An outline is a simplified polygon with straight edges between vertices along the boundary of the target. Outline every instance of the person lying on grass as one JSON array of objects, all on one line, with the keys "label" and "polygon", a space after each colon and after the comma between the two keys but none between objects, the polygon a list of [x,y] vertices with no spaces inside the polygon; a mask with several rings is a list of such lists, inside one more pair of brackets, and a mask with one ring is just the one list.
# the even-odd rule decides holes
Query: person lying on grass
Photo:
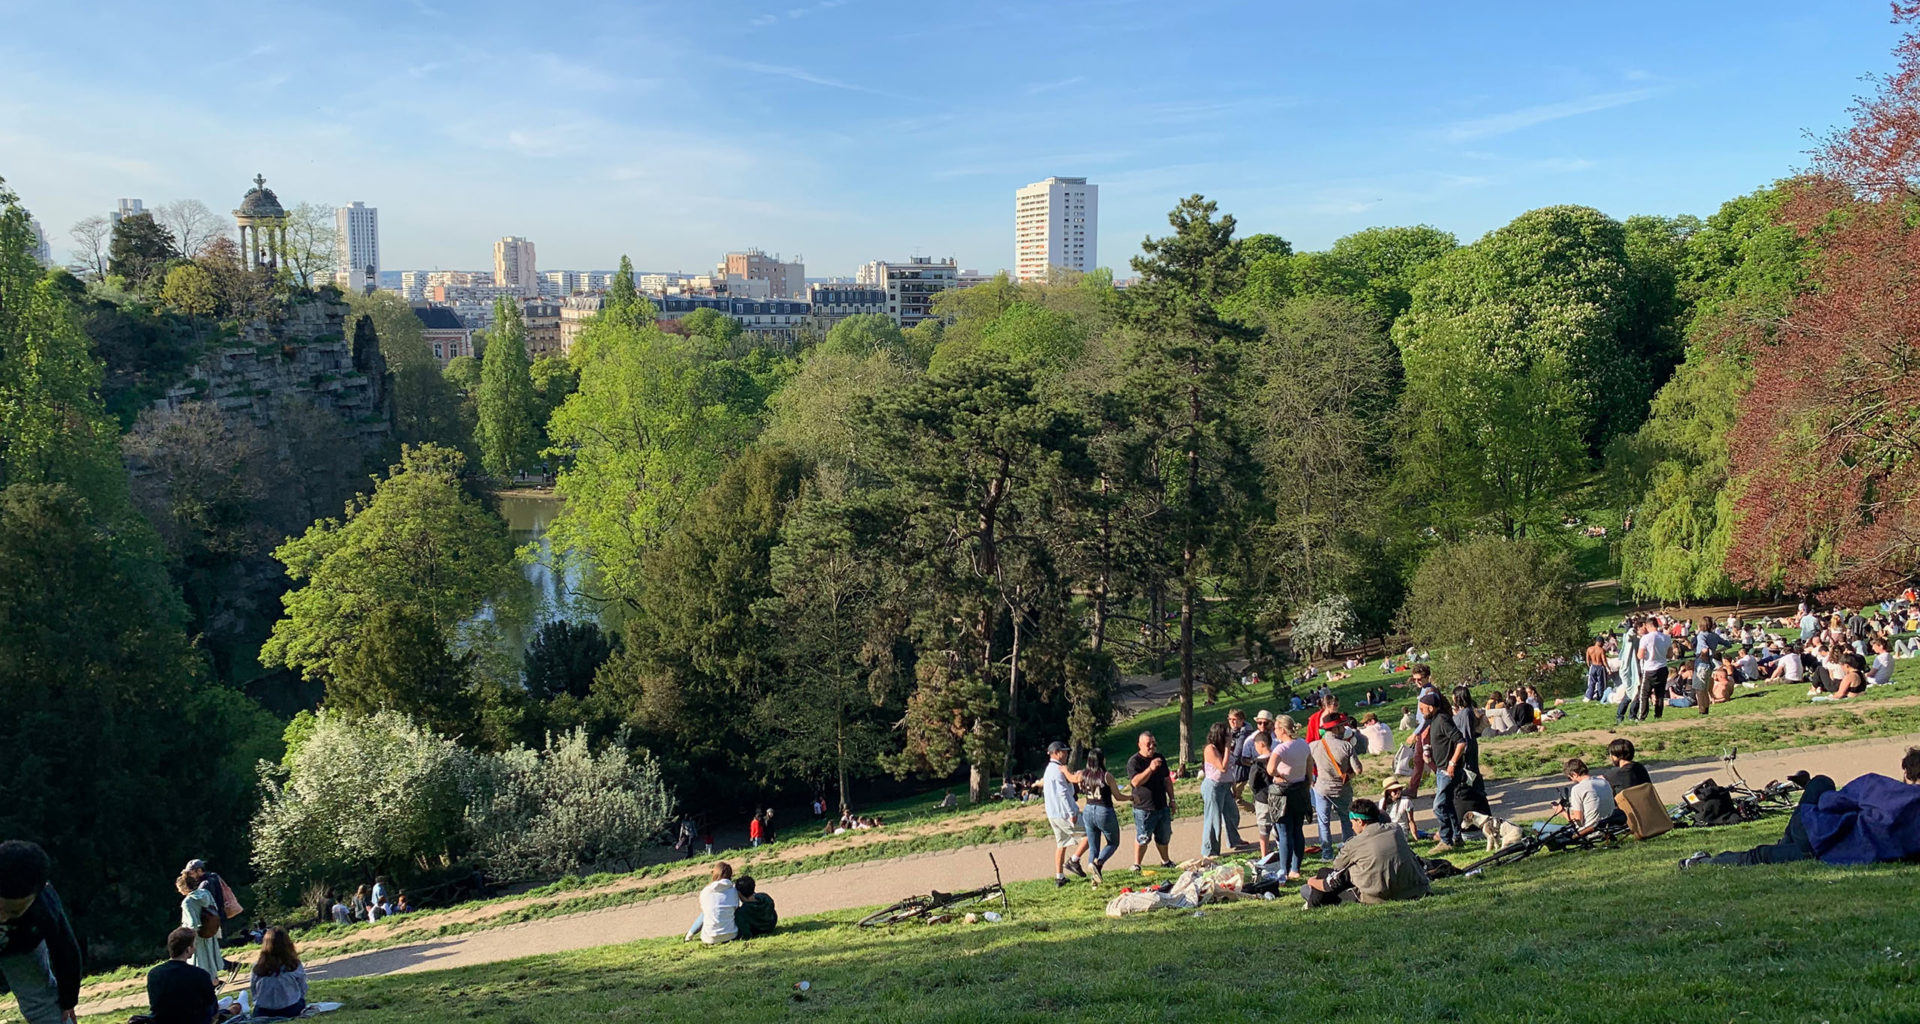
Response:
[{"label": "person lying on grass", "polygon": [[[1825,775],[1807,777],[1803,775],[1792,777],[1803,785],[1801,796],[1780,842],[1761,846],[1743,851],[1730,851],[1715,855],[1700,851],[1679,862],[1679,868],[1686,869],[1705,863],[1735,866],[1788,863],[1815,859],[1813,844],[1803,817],[1803,809],[1816,806],[1820,797],[1837,789],[1833,780]],[[1920,785],[1920,746],[1905,751],[1901,764],[1904,781],[1910,785]]]},{"label": "person lying on grass", "polygon": [[1424,898],[1430,891],[1430,881],[1401,828],[1389,823],[1373,800],[1362,798],[1353,800],[1348,815],[1360,832],[1344,844],[1331,866],[1316,872],[1302,891],[1307,908],[1343,902],[1376,903]]}]

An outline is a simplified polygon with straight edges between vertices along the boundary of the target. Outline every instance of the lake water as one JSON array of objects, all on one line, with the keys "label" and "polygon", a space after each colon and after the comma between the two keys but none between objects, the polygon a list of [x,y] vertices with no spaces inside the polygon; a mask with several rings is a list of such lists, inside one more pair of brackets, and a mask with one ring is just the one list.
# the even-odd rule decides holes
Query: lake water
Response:
[{"label": "lake water", "polygon": [[505,625],[515,643],[523,646],[527,636],[544,624],[562,618],[576,621],[598,618],[597,603],[579,593],[583,567],[576,560],[570,560],[564,570],[557,569],[547,534],[563,503],[556,496],[516,493],[498,498],[499,510],[508,523],[511,537],[520,555],[520,567],[529,589],[525,611],[513,614],[518,623]]}]

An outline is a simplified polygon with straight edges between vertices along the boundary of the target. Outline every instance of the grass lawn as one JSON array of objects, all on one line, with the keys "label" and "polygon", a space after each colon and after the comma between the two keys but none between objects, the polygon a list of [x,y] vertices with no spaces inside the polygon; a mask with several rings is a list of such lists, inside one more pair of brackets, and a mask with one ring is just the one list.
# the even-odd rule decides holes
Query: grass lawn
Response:
[{"label": "grass lawn", "polygon": [[[450,971],[318,984],[317,997],[345,1001],[352,1020],[362,1022],[782,1021],[813,1018],[855,1021],[1243,1020],[1254,1006],[1285,1007],[1287,1018],[1335,1021],[1912,1021],[1920,974],[1919,875],[1912,865],[1841,869],[1815,864],[1676,872],[1674,862],[1696,848],[1744,847],[1777,839],[1783,818],[1752,825],[1680,832],[1611,850],[1543,854],[1479,877],[1437,882],[1435,896],[1421,903],[1305,911],[1294,898],[1108,920],[1101,909],[1114,890],[1026,882],[1012,887],[1013,911],[1002,924],[903,925],[889,931],[855,929],[858,910],[786,922],[774,938],[712,949],[662,939]],[[803,979],[812,985],[803,999],[792,988]]]}]

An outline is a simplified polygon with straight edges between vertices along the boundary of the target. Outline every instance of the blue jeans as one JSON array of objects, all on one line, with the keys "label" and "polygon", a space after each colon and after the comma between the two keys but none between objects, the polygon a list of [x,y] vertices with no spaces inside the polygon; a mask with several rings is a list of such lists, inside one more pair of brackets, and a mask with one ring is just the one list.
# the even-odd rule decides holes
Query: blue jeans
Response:
[{"label": "blue jeans", "polygon": [[1226,782],[1203,778],[1200,789],[1203,805],[1201,853],[1202,857],[1217,857],[1224,846],[1226,822],[1223,804],[1232,800],[1231,790]]},{"label": "blue jeans", "polygon": [[1436,768],[1435,774],[1436,786],[1433,796],[1432,809],[1436,819],[1436,834],[1441,842],[1457,846],[1462,842],[1461,825],[1453,800],[1456,777]]},{"label": "blue jeans", "polygon": [[1313,789],[1312,797],[1318,823],[1318,837],[1322,858],[1331,860],[1334,854],[1331,836],[1331,824],[1337,820],[1342,843],[1353,837],[1352,823],[1347,816],[1351,800],[1351,790],[1347,791],[1338,796],[1329,797]]},{"label": "blue jeans", "polygon": [[30,1024],[59,1024],[63,1016],[59,1003],[59,994],[45,942],[23,954],[0,957],[0,995],[9,990],[14,994],[22,1017]]},{"label": "blue jeans", "polygon": [[1602,699],[1605,691],[1608,674],[1604,666],[1596,665],[1590,665],[1588,669],[1588,678],[1585,696],[1588,701],[1598,701]]},{"label": "blue jeans", "polygon": [[1222,846],[1239,845],[1242,841],[1240,834],[1240,807],[1232,791],[1232,783],[1222,782],[1222,807],[1225,832]]},{"label": "blue jeans", "polygon": [[1090,804],[1082,811],[1082,823],[1085,830],[1089,846],[1089,854],[1094,864],[1103,866],[1119,849],[1120,835],[1118,818],[1113,808],[1097,804]]},{"label": "blue jeans", "polygon": [[1300,782],[1286,787],[1282,798],[1285,802],[1276,836],[1278,863],[1288,874],[1298,873],[1305,844],[1303,822],[1310,808],[1309,801],[1310,788],[1308,783]]},{"label": "blue jeans", "polygon": [[1136,830],[1136,844],[1143,848],[1152,842],[1164,847],[1171,841],[1172,827],[1172,813],[1170,809],[1144,810],[1135,807],[1133,814]]}]

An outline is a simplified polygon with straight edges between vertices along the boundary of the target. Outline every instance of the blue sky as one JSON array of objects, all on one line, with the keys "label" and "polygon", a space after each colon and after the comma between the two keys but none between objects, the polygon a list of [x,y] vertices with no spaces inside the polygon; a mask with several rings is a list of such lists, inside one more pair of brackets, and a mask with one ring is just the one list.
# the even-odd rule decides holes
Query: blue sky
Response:
[{"label": "blue sky", "polygon": [[1895,32],[1878,0],[1606,3],[992,2],[905,3],[874,0],[721,0],[663,5],[432,0],[135,4],[0,2],[0,171],[65,251],[67,225],[130,195],[155,203],[189,196],[230,211],[257,170],[284,200],[378,206],[385,269],[489,267],[492,239],[511,233],[534,239],[541,268],[608,268],[627,252],[642,269],[707,269],[724,250],[752,245],[806,258],[809,275],[848,274],[865,259],[955,255],[966,268],[1011,266],[1013,189],[1050,174],[1083,175],[1100,184],[1100,262],[1120,271],[1181,195],[1202,191],[1251,231],[1273,231],[1308,249],[1370,225],[1430,223],[1471,239],[1528,209],[1561,202],[1593,205],[1613,215],[1701,213],[1801,166],[1808,135],[1840,123],[1864,73],[1887,70]]}]

